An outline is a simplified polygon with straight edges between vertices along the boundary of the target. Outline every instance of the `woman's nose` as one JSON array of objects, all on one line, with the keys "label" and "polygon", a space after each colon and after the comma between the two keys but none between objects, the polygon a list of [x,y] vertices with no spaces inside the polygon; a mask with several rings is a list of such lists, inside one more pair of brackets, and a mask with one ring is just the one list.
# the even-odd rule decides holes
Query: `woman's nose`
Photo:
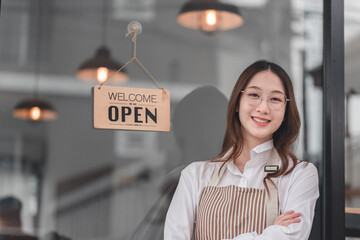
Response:
[{"label": "woman's nose", "polygon": [[258,104],[256,109],[258,112],[265,113],[269,113],[270,109],[269,111],[269,105],[268,101],[267,101],[263,99],[262,98],[259,104]]}]

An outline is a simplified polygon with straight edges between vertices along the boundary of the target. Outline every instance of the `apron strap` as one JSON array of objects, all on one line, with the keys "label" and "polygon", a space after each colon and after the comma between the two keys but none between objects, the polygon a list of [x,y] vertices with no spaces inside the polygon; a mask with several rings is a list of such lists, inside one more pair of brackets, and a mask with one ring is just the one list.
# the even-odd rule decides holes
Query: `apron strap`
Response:
[{"label": "apron strap", "polygon": [[[278,200],[277,177],[275,178],[271,178],[272,182],[268,179],[265,180],[269,190],[269,195],[266,191],[267,200],[266,206],[266,226],[269,226],[274,224],[275,220],[278,215]],[[278,170],[279,158],[277,151],[273,148],[270,159],[267,163],[264,168],[264,173],[265,177],[269,172],[275,172]]]},{"label": "apron strap", "polygon": [[217,186],[226,169],[226,164],[223,166],[222,167],[220,171],[219,170],[216,166],[214,169],[213,173],[209,182],[207,186]]}]

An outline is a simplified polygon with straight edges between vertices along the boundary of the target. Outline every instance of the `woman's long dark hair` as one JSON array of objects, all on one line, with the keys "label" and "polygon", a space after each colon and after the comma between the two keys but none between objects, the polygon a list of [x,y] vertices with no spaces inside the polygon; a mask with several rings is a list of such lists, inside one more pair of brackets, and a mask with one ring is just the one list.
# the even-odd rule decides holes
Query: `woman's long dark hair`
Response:
[{"label": "woman's long dark hair", "polygon": [[[261,60],[252,64],[245,69],[240,76],[235,85],[230,98],[228,106],[227,119],[227,126],[222,147],[221,153],[211,161],[224,161],[223,167],[226,162],[237,157],[241,154],[244,144],[244,140],[241,129],[241,124],[237,110],[241,96],[241,92],[246,88],[248,84],[255,75],[260,72],[269,70],[280,78],[281,81],[285,90],[285,94],[289,100],[286,106],[284,120],[280,127],[273,135],[274,147],[279,155],[281,162],[281,166],[277,172],[269,174],[264,178],[264,184],[267,190],[268,190],[265,179],[286,175],[292,172],[298,162],[298,161],[294,153],[290,150],[290,146],[294,143],[298,136],[301,122],[295,100],[292,83],[287,73],[277,64],[263,60]],[[293,163],[291,168],[289,168],[290,160]],[[231,154],[225,154],[229,152]]]}]

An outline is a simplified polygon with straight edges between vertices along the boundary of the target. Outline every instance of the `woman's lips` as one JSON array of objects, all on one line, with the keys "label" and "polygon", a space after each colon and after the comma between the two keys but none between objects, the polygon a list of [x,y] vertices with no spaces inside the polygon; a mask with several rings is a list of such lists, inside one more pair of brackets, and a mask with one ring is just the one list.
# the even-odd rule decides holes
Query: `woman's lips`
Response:
[{"label": "woman's lips", "polygon": [[250,117],[253,119],[254,123],[260,126],[267,126],[265,125],[269,124],[270,120],[264,118],[256,117]]}]

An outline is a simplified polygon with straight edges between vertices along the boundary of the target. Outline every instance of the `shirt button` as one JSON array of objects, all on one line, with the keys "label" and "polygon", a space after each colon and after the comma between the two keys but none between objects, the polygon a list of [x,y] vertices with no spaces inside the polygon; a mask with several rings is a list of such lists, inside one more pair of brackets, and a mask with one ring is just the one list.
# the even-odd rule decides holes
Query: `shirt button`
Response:
[{"label": "shirt button", "polygon": [[243,185],[246,185],[247,181],[245,178],[241,178],[240,182],[242,186]]}]

